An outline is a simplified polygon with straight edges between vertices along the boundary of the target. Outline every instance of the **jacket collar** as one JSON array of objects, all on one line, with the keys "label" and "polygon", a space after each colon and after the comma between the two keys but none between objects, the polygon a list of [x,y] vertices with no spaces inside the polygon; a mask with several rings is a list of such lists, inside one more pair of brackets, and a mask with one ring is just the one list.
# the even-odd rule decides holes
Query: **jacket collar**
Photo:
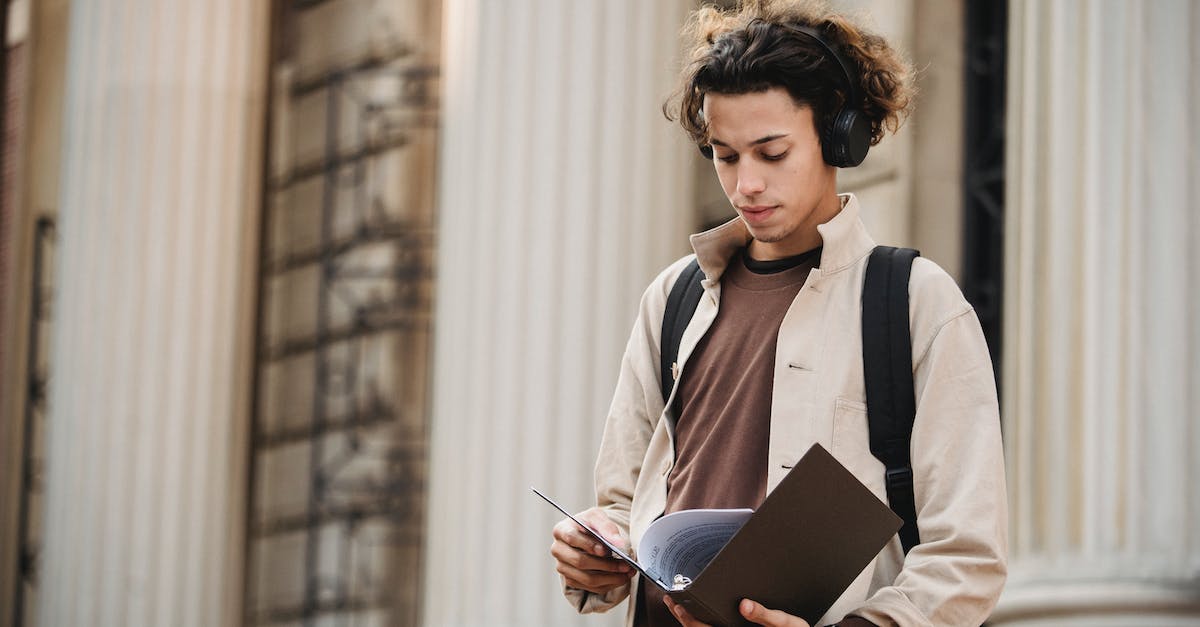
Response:
[{"label": "jacket collar", "polygon": [[[853,193],[839,194],[843,202],[843,208],[833,219],[816,227],[822,238],[823,249],[818,271],[823,275],[835,273],[850,266],[870,253],[875,245],[860,217],[859,203]],[[752,239],[748,229],[739,216],[724,224],[689,238],[701,268],[710,282],[718,282],[729,261],[737,250],[747,245]]]}]

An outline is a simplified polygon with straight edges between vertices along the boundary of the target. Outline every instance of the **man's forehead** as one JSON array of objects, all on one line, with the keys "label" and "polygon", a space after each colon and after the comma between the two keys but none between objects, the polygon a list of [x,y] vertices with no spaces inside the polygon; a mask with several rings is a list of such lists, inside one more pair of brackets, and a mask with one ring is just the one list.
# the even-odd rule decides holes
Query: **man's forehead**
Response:
[{"label": "man's forehead", "polygon": [[798,107],[784,91],[781,95],[763,92],[736,95],[717,94],[706,98],[704,111],[709,143],[720,146],[744,145],[753,146],[791,136],[812,126],[811,108]]},{"label": "man's forehead", "polygon": [[713,94],[705,96],[702,112],[706,123],[710,125],[732,125],[743,126],[756,123],[767,126],[783,127],[810,122],[812,111],[810,107],[796,104],[785,91],[778,94],[769,92],[758,92],[743,94]]}]

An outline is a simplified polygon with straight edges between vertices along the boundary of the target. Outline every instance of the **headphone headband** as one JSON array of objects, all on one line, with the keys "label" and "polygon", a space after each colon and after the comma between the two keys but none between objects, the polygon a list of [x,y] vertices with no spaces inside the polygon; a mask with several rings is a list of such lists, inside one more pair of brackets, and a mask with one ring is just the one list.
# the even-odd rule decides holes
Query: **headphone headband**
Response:
[{"label": "headphone headband", "polygon": [[843,104],[843,108],[858,109],[862,101],[857,86],[855,78],[857,72],[852,71],[853,64],[832,46],[821,34],[817,28],[801,24],[785,24],[784,26],[795,32],[805,35],[818,44],[838,65],[842,71],[843,81],[847,91],[846,100]]},{"label": "headphone headband", "polygon": [[863,102],[857,79],[858,74],[856,64],[842,54],[823,37],[819,28],[801,24],[790,23],[782,25],[793,32],[807,37],[819,45],[826,54],[838,64],[846,91],[844,103],[821,130],[822,152],[826,163],[840,168],[857,166],[865,159],[871,143],[871,124],[859,110]]}]

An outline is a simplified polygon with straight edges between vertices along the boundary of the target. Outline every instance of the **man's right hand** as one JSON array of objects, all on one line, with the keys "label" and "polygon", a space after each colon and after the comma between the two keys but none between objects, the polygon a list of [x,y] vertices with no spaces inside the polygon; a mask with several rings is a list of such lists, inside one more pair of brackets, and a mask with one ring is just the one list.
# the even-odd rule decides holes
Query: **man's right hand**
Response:
[{"label": "man's right hand", "polygon": [[[550,552],[557,562],[555,570],[563,576],[566,586],[601,594],[626,584],[634,574],[633,568],[619,558],[609,557],[609,550],[568,517],[564,518],[553,527],[553,541]],[[579,513],[577,517],[603,536],[612,544],[627,550],[629,543],[616,524],[611,521],[600,508],[595,507]]]}]

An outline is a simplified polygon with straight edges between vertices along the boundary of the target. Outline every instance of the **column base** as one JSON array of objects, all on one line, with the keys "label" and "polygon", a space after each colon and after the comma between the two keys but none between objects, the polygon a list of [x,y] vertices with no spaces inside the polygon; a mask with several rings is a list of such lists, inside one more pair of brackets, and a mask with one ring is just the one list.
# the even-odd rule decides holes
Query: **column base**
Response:
[{"label": "column base", "polygon": [[1026,627],[1071,626],[1078,625],[1119,627],[1131,625],[1167,627],[1200,625],[1200,581],[1073,581],[1069,582],[1011,582],[987,624],[993,627],[1015,625]]}]

